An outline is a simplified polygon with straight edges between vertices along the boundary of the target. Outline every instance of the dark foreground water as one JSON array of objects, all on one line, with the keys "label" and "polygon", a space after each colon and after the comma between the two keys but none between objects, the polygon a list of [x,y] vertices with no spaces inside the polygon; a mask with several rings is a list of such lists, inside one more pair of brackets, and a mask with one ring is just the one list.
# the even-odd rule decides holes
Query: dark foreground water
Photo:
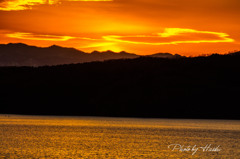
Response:
[{"label": "dark foreground water", "polygon": [[89,117],[53,117],[6,115],[0,115],[0,158],[62,158],[87,158],[91,159],[106,158],[145,158],[149,159],[176,158],[214,158],[218,159],[223,158],[230,159],[240,159],[240,121],[208,120],[186,120],[164,119],[148,119],[126,118],[111,118]]}]

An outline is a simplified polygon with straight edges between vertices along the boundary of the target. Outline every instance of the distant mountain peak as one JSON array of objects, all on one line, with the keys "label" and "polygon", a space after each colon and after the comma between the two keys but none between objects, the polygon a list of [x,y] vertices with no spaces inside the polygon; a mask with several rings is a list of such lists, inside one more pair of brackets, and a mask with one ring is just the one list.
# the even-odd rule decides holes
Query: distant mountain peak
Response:
[{"label": "distant mountain peak", "polygon": [[94,51],[90,53],[92,54],[131,54],[124,51],[119,52],[115,52],[110,50],[104,51],[100,51],[102,52],[94,50]]},{"label": "distant mountain peak", "polygon": [[182,56],[178,54],[164,53],[157,53],[155,54],[149,55],[147,56],[153,57],[166,58],[179,58],[184,57],[186,56]]},{"label": "distant mountain peak", "polygon": [[110,54],[114,54],[116,53],[110,50],[106,50],[108,51],[103,51],[102,53]]},{"label": "distant mountain peak", "polygon": [[27,44],[21,43],[9,43],[6,45],[22,45],[27,46]]},{"label": "distant mountain peak", "polygon": [[101,52],[94,50],[94,51],[90,53],[92,54],[99,54]]},{"label": "distant mountain peak", "polygon": [[19,46],[24,47],[29,46],[29,45],[22,43],[9,43],[5,45],[8,46],[16,46],[14,47]]},{"label": "distant mountain peak", "polygon": [[47,48],[58,49],[76,49],[74,48],[62,47],[63,46],[56,45],[52,45]]},{"label": "distant mountain peak", "polygon": [[121,51],[120,54],[129,54],[125,51]]},{"label": "distant mountain peak", "polygon": [[55,45],[52,45],[48,48],[61,48],[63,47],[53,44]]}]

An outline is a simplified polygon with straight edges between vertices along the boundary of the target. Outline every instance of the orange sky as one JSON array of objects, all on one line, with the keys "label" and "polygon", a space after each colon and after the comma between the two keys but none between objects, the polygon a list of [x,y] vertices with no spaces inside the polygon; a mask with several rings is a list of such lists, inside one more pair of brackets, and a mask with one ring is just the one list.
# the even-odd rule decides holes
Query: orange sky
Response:
[{"label": "orange sky", "polygon": [[80,50],[90,52],[94,50],[112,50],[118,52],[123,50],[139,54],[149,54],[161,52],[179,53],[183,55],[192,56],[214,53],[225,53],[236,50],[240,50],[240,23],[239,19],[240,15],[240,0],[169,0],[165,1],[161,0],[0,0],[0,43],[19,42],[39,46],[49,46],[54,44],[69,47],[74,47]]}]

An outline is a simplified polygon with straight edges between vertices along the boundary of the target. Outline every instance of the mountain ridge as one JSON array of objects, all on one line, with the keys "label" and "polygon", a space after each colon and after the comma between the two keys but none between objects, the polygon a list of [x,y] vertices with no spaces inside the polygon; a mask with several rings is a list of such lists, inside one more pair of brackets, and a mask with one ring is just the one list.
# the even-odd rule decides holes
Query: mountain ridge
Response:
[{"label": "mountain ridge", "polygon": [[[127,59],[136,58],[142,56],[133,53],[129,53],[125,51],[118,52],[114,52],[110,50],[104,51],[92,51],[91,53],[87,53],[77,49],[70,47],[64,47],[56,45],[52,45],[48,47],[41,47],[33,46],[22,43],[9,43],[7,44],[0,44],[0,66],[42,66],[49,65],[47,66],[56,65],[80,63],[98,61],[102,61],[114,59]],[[169,53],[156,53],[158,54],[146,55],[150,57],[169,58],[178,58],[185,57],[177,54],[174,55]]]}]

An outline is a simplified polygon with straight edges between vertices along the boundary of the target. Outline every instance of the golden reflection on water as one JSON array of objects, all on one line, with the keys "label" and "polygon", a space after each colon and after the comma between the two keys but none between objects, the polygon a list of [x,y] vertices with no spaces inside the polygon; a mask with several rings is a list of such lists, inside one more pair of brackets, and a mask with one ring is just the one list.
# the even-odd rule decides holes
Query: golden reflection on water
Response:
[{"label": "golden reflection on water", "polygon": [[[192,120],[160,119],[115,118],[80,117],[27,116],[9,115],[0,115],[0,158],[87,158],[91,159],[100,158],[186,158],[238,158],[240,155],[239,147],[240,143],[240,121],[222,120]],[[196,145],[200,147],[209,144],[216,146],[220,145],[222,150],[219,152],[207,152],[199,151],[194,155],[190,152],[173,151],[167,147],[171,144],[177,144],[193,146]]]}]

